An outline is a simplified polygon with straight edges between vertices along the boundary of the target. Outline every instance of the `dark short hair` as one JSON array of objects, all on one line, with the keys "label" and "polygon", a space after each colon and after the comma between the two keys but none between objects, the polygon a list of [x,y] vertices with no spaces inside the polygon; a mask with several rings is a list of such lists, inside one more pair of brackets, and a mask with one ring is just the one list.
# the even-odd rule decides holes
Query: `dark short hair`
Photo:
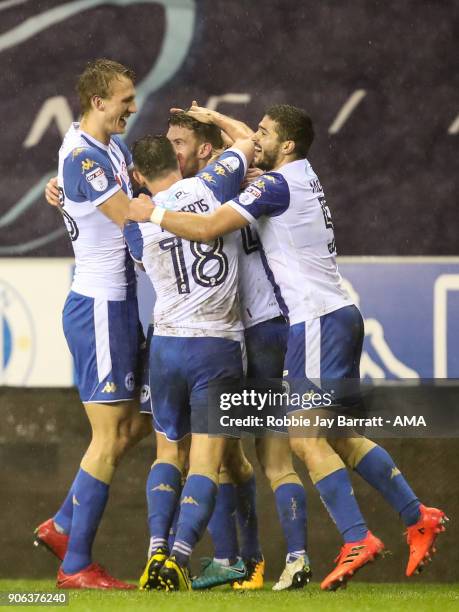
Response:
[{"label": "dark short hair", "polygon": [[265,110],[265,114],[277,123],[277,132],[281,141],[292,140],[295,144],[295,151],[298,159],[306,157],[314,138],[314,131],[311,119],[304,110],[287,104],[274,105]]},{"label": "dark short hair", "polygon": [[207,124],[200,122],[183,112],[182,112],[169,115],[168,126],[176,126],[186,128],[190,130],[194,133],[200,144],[207,142],[211,144],[214,149],[221,149],[224,145],[220,129],[216,126],[212,124]]},{"label": "dark short hair", "polygon": [[133,70],[115,61],[103,58],[88,62],[83,72],[79,77],[76,87],[80,102],[80,106],[82,114],[86,113],[91,107],[91,100],[92,96],[97,95],[104,99],[110,97],[110,91],[113,80],[123,76],[135,83],[135,74]]},{"label": "dark short hair", "polygon": [[154,136],[148,135],[135,142],[132,149],[133,161],[137,170],[149,180],[153,180],[178,168],[178,161],[172,145],[165,135],[158,135]]}]

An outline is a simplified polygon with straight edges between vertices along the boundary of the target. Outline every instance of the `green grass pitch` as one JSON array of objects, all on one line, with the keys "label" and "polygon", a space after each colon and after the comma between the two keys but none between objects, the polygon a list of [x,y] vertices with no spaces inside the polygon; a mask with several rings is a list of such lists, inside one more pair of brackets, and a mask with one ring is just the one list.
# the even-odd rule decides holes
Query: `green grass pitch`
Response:
[{"label": "green grass pitch", "polygon": [[[381,611],[388,612],[412,610],[418,612],[443,612],[459,610],[459,583],[451,584],[416,583],[410,584],[376,584],[351,582],[347,589],[332,593],[321,592],[318,583],[312,583],[304,590],[279,593],[272,592],[268,584],[263,591],[240,593],[232,592],[227,586],[204,592],[180,593],[134,592],[69,591],[69,606],[58,606],[62,610],[93,612],[119,610],[170,612],[253,612],[264,611],[271,612],[287,610],[294,612],[349,612],[370,612]],[[55,592],[54,580],[0,580],[0,592]],[[28,605],[27,610],[47,608]]]}]

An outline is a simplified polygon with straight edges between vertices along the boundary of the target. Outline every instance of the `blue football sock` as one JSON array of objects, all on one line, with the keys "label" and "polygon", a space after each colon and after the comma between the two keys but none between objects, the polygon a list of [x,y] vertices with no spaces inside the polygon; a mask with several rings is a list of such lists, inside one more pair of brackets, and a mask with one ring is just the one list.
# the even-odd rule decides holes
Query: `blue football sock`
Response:
[{"label": "blue football sock", "polygon": [[54,523],[59,527],[62,532],[67,534],[70,532],[72,520],[73,512],[73,498],[75,482],[78,476],[79,472],[78,472],[71,486],[63,503],[53,518]]},{"label": "blue football sock", "polygon": [[355,498],[349,476],[345,469],[338,469],[314,484],[319,492],[322,500],[335,523],[345,542],[354,542],[359,541],[366,537],[368,529]]},{"label": "blue football sock", "polygon": [[256,486],[255,477],[253,474],[251,478],[244,483],[236,486],[237,506],[237,514],[239,529],[241,537],[241,554],[244,559],[253,559],[259,561],[262,559],[262,554],[258,536],[258,523],[256,509]]},{"label": "blue football sock", "polygon": [[184,486],[180,502],[180,513],[177,528],[177,533],[171,554],[176,556],[178,562],[182,565],[186,565],[193,549],[202,536],[210,519],[215,506],[216,497],[218,488],[215,482],[206,476],[198,474],[190,474],[187,479]]},{"label": "blue football sock", "polygon": [[216,501],[215,509],[209,522],[208,527],[214,546],[214,557],[220,559],[228,559],[232,564],[236,561],[239,554],[237,535],[236,516],[236,492],[233,483],[225,483],[219,485]]},{"label": "blue football sock", "polygon": [[[180,505],[177,500],[176,506],[172,523],[169,530],[168,539],[168,547],[169,551],[172,550],[176,535],[177,531],[177,527],[180,510]],[[181,485],[179,496],[179,498],[182,490],[182,486]]]},{"label": "blue football sock", "polygon": [[292,553],[305,550],[307,546],[307,517],[306,494],[303,486],[297,483],[285,483],[276,488],[274,492],[278,514],[287,546],[287,552]]},{"label": "blue football sock", "polygon": [[373,487],[381,493],[384,498],[400,515],[406,526],[410,526],[414,524],[419,520],[420,514],[419,510],[420,502],[412,490],[386,450],[379,446],[376,446],[367,453],[355,467],[355,471]]},{"label": "blue football sock", "polygon": [[76,573],[91,564],[91,551],[93,542],[108,499],[109,485],[95,478],[81,468],[74,482],[73,503],[74,507],[72,523],[67,551],[62,566],[64,573],[69,574]]},{"label": "blue football sock", "polygon": [[146,487],[146,491],[148,511],[148,521],[151,539],[152,549],[154,550],[158,548],[167,546],[170,528],[172,524],[176,507],[177,507],[181,488],[181,471],[174,465],[164,462],[156,462],[153,465],[148,477]]}]

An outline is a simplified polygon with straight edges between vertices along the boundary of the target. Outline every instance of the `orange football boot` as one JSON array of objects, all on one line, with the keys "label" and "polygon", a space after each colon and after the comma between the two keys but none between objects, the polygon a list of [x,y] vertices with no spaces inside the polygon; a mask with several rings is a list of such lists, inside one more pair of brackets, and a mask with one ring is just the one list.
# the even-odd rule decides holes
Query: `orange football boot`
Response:
[{"label": "orange football boot", "polygon": [[368,563],[373,561],[384,549],[384,544],[369,531],[365,538],[357,542],[345,543],[335,561],[337,565],[333,571],[322,581],[321,586],[322,590],[334,591],[341,587],[345,588],[348,580],[360,569]]},{"label": "orange football boot", "polygon": [[439,533],[444,532],[446,528],[445,525],[448,520],[444,512],[436,508],[429,508],[421,504],[419,509],[421,515],[417,523],[407,528],[406,535],[410,551],[409,558],[406,570],[406,576],[412,576],[415,572],[420,573],[426,563],[431,562],[431,553],[435,553],[436,551],[433,545]]}]

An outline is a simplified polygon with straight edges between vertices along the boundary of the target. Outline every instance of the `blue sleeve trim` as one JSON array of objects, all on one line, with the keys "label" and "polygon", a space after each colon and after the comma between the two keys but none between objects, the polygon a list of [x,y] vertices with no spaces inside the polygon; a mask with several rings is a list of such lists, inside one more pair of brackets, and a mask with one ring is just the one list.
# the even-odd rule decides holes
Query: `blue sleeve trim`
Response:
[{"label": "blue sleeve trim", "polygon": [[133,259],[138,263],[142,263],[143,251],[143,238],[138,223],[134,222],[128,222],[124,227],[123,234],[130,253]]},{"label": "blue sleeve trim", "polygon": [[218,201],[222,203],[232,199],[239,193],[246,170],[246,160],[244,155],[236,149],[228,149],[213,162],[196,175],[212,192]]},{"label": "blue sleeve trim", "polygon": [[288,209],[290,201],[290,192],[288,184],[284,176],[278,173],[271,172],[263,175],[258,179],[249,184],[245,190],[235,198],[232,204],[234,208],[242,214],[246,213],[244,217],[256,219],[264,215],[273,217],[281,215]]},{"label": "blue sleeve trim", "polygon": [[78,202],[89,201],[97,205],[101,203],[116,192],[120,187],[115,178],[111,164],[108,155],[93,147],[89,148],[77,149],[70,153],[64,161],[63,170],[63,174],[64,190],[67,197],[73,201]]}]

